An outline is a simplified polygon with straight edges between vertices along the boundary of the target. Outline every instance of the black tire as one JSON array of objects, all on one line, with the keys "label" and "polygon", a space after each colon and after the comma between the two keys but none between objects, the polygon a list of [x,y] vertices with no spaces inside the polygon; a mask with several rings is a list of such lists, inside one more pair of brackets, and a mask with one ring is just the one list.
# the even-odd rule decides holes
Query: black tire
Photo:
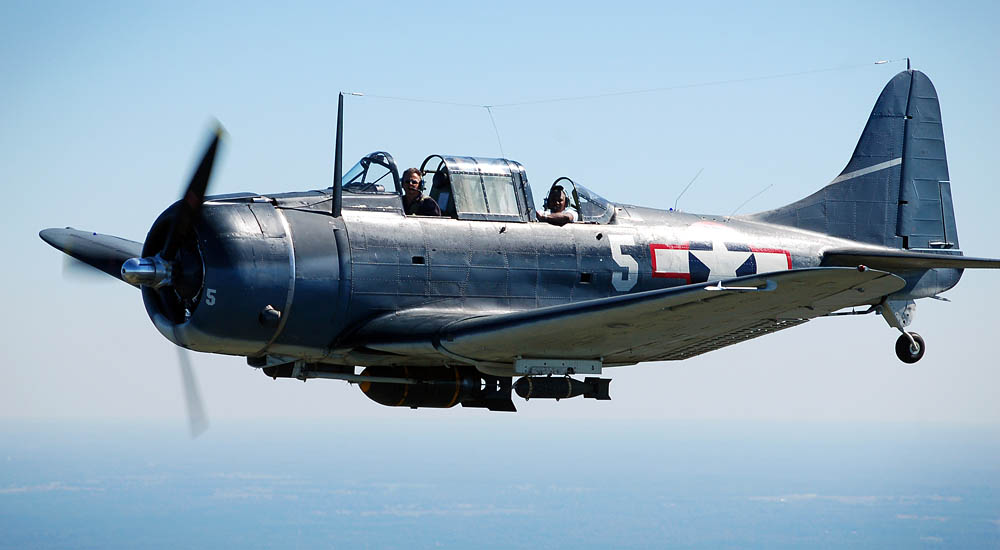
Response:
[{"label": "black tire", "polygon": [[911,349],[910,339],[904,334],[897,339],[895,346],[895,350],[898,358],[905,363],[912,364],[920,360],[924,355],[926,348],[923,338],[918,334],[914,332],[910,332],[909,334],[916,343],[919,349],[914,353]]}]

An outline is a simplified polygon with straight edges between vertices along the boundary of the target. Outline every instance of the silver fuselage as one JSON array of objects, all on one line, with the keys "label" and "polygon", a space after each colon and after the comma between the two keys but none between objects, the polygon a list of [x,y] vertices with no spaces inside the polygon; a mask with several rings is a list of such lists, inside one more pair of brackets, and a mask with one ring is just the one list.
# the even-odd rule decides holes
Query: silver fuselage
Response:
[{"label": "silver fuselage", "polygon": [[[147,309],[160,332],[175,343],[195,350],[252,357],[271,356],[348,365],[449,365],[448,356],[431,352],[404,357],[365,350],[365,339],[377,330],[381,339],[432,336],[442,328],[443,312],[461,312],[464,316],[528,310],[686,284],[717,281],[744,275],[819,266],[825,250],[841,248],[882,248],[817,233],[740,218],[725,218],[618,205],[612,223],[553,226],[543,222],[506,222],[406,216],[389,201],[376,205],[346,202],[342,218],[331,216],[322,191],[261,197],[218,198],[204,204],[200,248],[206,265],[202,301],[183,324],[171,323],[147,304]],[[910,299],[934,295],[958,283],[960,270],[934,269],[899,274],[909,283],[895,298]],[[269,307],[281,312],[278,322],[265,322],[262,312]],[[380,324],[378,320],[408,311],[407,321]],[[553,353],[572,344],[572,331],[568,327],[565,342],[553,342]]]}]

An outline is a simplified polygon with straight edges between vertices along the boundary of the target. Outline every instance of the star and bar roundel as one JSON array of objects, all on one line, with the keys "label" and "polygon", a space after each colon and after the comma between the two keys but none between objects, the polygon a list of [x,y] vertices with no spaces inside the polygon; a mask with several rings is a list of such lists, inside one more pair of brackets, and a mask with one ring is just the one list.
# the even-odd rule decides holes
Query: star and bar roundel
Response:
[{"label": "star and bar roundel", "polygon": [[790,253],[783,249],[753,247],[744,243],[721,240],[705,240],[701,241],[691,241],[681,244],[664,244],[650,243],[650,251],[653,277],[680,279],[689,284],[717,281],[737,277],[791,269],[792,263]]}]

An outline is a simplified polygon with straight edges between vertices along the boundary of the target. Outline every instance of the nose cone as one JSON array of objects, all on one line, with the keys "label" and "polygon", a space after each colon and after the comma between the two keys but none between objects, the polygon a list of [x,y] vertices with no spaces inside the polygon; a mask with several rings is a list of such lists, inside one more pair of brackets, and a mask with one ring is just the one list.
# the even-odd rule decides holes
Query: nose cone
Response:
[{"label": "nose cone", "polygon": [[121,277],[124,281],[137,286],[147,286],[155,288],[159,288],[170,283],[171,265],[157,257],[149,258],[131,258],[125,261],[121,268]]}]

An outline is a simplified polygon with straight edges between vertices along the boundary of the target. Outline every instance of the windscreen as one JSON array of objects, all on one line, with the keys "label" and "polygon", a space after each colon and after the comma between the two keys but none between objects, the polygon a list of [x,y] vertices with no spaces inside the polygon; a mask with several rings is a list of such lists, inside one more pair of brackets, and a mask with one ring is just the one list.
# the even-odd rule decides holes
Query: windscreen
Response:
[{"label": "windscreen", "polygon": [[350,193],[379,194],[394,194],[398,192],[396,186],[397,175],[394,161],[387,153],[377,152],[363,158],[343,175],[343,191]]}]

